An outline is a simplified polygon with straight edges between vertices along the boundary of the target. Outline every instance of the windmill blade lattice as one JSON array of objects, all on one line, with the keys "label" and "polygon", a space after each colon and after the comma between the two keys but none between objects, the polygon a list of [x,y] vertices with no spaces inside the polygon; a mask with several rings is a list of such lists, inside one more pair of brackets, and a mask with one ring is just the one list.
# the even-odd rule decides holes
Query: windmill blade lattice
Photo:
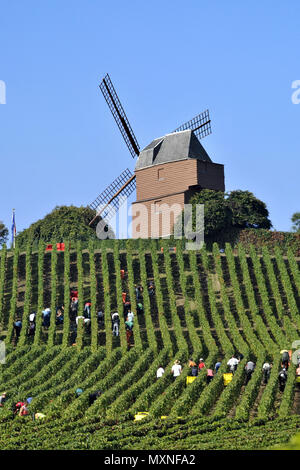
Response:
[{"label": "windmill blade lattice", "polygon": [[125,201],[133,192],[136,188],[136,184],[135,177],[128,168],[127,168],[88,206],[97,212],[96,217],[91,221],[89,225],[93,223],[95,219],[101,215],[101,217],[108,221],[113,217],[120,207]]},{"label": "windmill blade lattice", "polygon": [[206,110],[193,118],[189,121],[183,124],[172,132],[177,132],[189,129],[193,131],[194,131],[195,136],[196,134],[200,139],[210,134],[211,134],[211,121],[209,116],[209,112],[210,111]]},{"label": "windmill blade lattice", "polygon": [[136,138],[123,108],[109,76],[107,73],[99,86],[102,93],[109,107],[118,126],[128,148],[133,158],[139,155],[140,151],[139,150],[140,148]]}]

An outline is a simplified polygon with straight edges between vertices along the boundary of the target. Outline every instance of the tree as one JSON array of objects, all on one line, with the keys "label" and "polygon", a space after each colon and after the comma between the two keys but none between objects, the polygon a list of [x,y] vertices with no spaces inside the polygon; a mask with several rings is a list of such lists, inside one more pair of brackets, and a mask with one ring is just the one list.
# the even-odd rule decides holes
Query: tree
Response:
[{"label": "tree", "polygon": [[[198,204],[204,204],[204,233],[206,242],[219,241],[234,238],[241,229],[248,228],[259,228],[270,229],[272,224],[269,218],[269,213],[264,202],[256,198],[251,192],[238,190],[227,193],[219,191],[204,189],[192,196],[189,202],[194,207]],[[193,209],[193,232],[196,228],[196,219],[195,212]],[[179,221],[176,221],[174,234],[178,234]],[[181,215],[183,221],[184,212]]]},{"label": "tree", "polygon": [[291,220],[294,225],[292,227],[292,231],[299,233],[300,233],[300,212],[296,212],[292,215]]},{"label": "tree", "polygon": [[43,218],[32,224],[26,229],[19,233],[17,237],[20,246],[25,244],[29,240],[38,241],[43,240],[47,243],[54,241],[58,243],[62,242],[66,239],[70,240],[74,240],[88,241],[92,239],[97,240],[96,227],[99,217],[92,226],[89,226],[90,221],[95,217],[96,212],[88,207],[62,206],[56,206],[54,210]]},{"label": "tree", "polygon": [[6,242],[8,238],[8,230],[5,226],[1,220],[0,222],[0,244],[2,244]]},{"label": "tree", "polygon": [[268,217],[269,217],[269,213],[264,202],[258,199],[249,191],[236,190],[229,193],[226,202],[227,206],[230,208],[232,215],[232,226],[240,228],[258,228],[271,229],[272,224]]},{"label": "tree", "polygon": [[[189,204],[192,204],[193,207],[198,204],[204,204],[204,224],[205,222],[204,231],[204,235],[212,235],[230,227],[231,223],[232,216],[230,211],[227,206],[226,201],[224,198],[224,193],[220,191],[216,191],[205,189],[198,193],[197,193],[190,199]],[[193,212],[193,230],[195,230],[196,224],[195,216],[195,212]]]}]

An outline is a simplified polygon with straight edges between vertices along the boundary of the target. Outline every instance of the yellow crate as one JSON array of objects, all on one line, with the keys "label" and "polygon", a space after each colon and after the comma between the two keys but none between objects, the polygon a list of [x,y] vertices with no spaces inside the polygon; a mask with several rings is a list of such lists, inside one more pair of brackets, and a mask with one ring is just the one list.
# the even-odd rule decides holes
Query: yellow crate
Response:
[{"label": "yellow crate", "polygon": [[197,377],[189,376],[187,376],[186,379],[186,383],[187,385],[192,383]]},{"label": "yellow crate", "polygon": [[149,415],[149,412],[139,412],[135,415],[134,420],[134,421],[138,421],[144,418]]},{"label": "yellow crate", "polygon": [[[166,419],[169,417],[167,416],[161,416],[160,419]],[[176,419],[184,419],[184,418],[180,416],[178,417],[177,415]]]},{"label": "yellow crate", "polygon": [[300,383],[300,376],[297,376],[296,378],[296,382],[299,383]]},{"label": "yellow crate", "polygon": [[224,386],[226,386],[231,382],[233,375],[232,373],[225,373],[223,374]]}]

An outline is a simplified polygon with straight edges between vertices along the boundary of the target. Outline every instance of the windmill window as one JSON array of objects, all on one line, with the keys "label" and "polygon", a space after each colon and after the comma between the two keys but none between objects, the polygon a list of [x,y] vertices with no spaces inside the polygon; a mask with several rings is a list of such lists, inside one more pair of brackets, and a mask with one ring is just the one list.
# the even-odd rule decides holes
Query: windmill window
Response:
[{"label": "windmill window", "polygon": [[158,180],[160,181],[164,181],[165,179],[165,170],[166,169],[162,168],[158,170]]}]

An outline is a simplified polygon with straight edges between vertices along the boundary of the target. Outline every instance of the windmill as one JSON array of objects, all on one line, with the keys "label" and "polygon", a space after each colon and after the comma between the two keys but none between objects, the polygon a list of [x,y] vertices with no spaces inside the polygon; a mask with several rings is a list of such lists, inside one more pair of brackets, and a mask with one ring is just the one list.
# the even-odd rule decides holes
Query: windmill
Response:
[{"label": "windmill", "polygon": [[[99,216],[107,222],[116,214],[126,197],[128,197],[136,190],[136,174],[134,174],[127,168],[88,206],[96,211],[96,215],[90,223],[91,226]],[[133,159],[140,156],[140,147],[128,119],[119,99],[114,87],[108,74],[106,74],[99,86],[104,97],[118,126],[121,133],[130,153]],[[211,122],[208,109],[174,130],[171,134],[189,130],[200,140],[211,133]]]}]

